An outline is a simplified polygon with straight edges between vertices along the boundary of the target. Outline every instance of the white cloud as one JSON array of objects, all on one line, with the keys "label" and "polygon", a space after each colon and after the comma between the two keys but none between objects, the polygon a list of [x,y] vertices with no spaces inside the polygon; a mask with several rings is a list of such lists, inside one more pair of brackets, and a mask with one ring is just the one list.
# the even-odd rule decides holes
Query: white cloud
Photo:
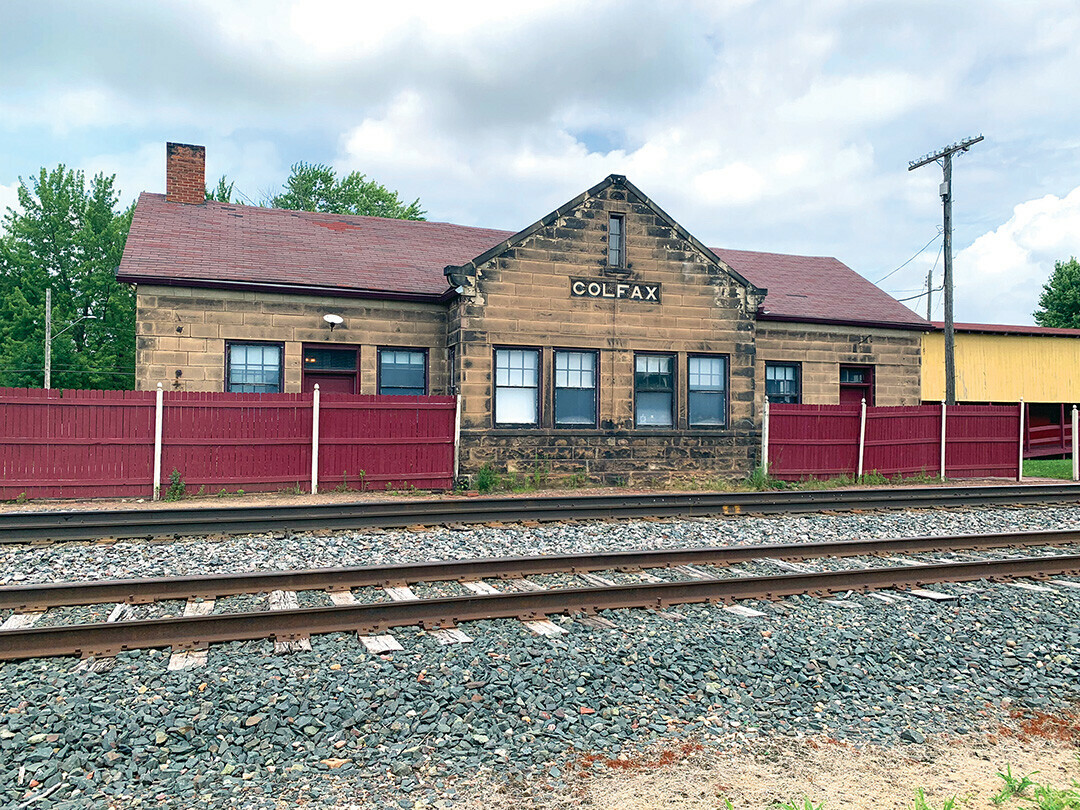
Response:
[{"label": "white cloud", "polygon": [[[956,29],[927,26],[923,0],[897,0],[893,3],[713,0],[660,4],[646,0],[553,0],[525,6],[492,0],[450,4],[436,0],[374,7],[345,0],[162,0],[156,3],[58,1],[11,11],[0,30],[0,184],[58,162],[116,174],[127,199],[139,191],[164,189],[164,140],[204,143],[211,183],[223,172],[254,200],[279,187],[294,161],[324,162],[360,171],[424,205],[433,219],[519,229],[612,172],[625,174],[696,235],[715,246],[835,255],[874,281],[896,267],[929,239],[940,220],[936,166],[907,173],[909,159],[984,128],[988,139],[957,164],[957,240],[1014,217],[1014,203],[1080,185],[1080,106],[1071,102],[1073,77],[1080,74],[1080,10],[1074,0],[1044,0],[1038,15],[1011,0],[987,0]],[[964,317],[989,321],[1008,311],[981,288],[970,295]],[[925,255],[889,279],[888,290],[918,289],[933,258]]]},{"label": "white cloud", "polygon": [[10,185],[6,185],[0,184],[0,223],[5,218],[9,207],[18,210],[18,196],[17,198],[18,182]]},{"label": "white cloud", "polygon": [[1062,198],[1049,195],[1017,205],[1010,219],[994,230],[981,236],[956,256],[956,320],[981,320],[998,323],[1030,324],[1043,285],[1052,273],[1055,261],[1080,255],[1080,186]]}]

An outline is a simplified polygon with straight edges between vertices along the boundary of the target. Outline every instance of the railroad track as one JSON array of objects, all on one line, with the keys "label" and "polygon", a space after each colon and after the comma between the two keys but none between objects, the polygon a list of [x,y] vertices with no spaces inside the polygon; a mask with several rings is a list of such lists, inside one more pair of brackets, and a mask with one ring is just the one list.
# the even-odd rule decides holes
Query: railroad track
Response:
[{"label": "railroad track", "polygon": [[864,510],[1080,503],[1080,484],[938,487],[677,494],[464,498],[389,502],[247,507],[163,508],[0,513],[0,543],[33,543],[322,530],[397,528],[419,525],[445,525],[502,522],[754,514],[787,514],[839,510]]},{"label": "railroad track", "polygon": [[[1058,547],[1080,543],[1080,531],[1059,531],[961,536],[602,553],[586,555],[494,559],[226,575],[0,587],[0,608],[38,617],[44,609],[61,606],[200,598],[268,592],[293,594],[292,605],[269,611],[201,615],[37,628],[30,626],[0,632],[0,661],[59,655],[101,656],[138,648],[201,649],[212,643],[272,638],[280,643],[297,642],[316,634],[354,630],[367,638],[394,627],[413,626],[446,631],[465,621],[502,618],[542,621],[554,614],[588,615],[615,608],[659,608],[682,603],[775,599],[798,594],[826,595],[841,592],[914,587],[944,582],[1080,575],[1080,554],[1054,552],[1039,555],[953,562],[935,560],[924,563],[828,571],[800,570],[775,576],[715,576],[688,566],[703,565],[722,567],[745,562],[805,560],[817,558],[951,552],[1020,547]],[[523,577],[558,573],[584,576],[593,587],[547,589],[533,584],[526,590],[502,592],[482,580],[515,580],[529,585]],[[473,585],[471,595],[418,599],[408,590],[411,583],[457,581]],[[592,573],[598,571],[641,572],[679,567],[692,578],[668,582],[642,572],[640,581],[617,584]],[[400,601],[357,604],[349,589],[377,585],[392,590]],[[296,607],[295,591],[325,589],[338,596],[333,607]]]}]

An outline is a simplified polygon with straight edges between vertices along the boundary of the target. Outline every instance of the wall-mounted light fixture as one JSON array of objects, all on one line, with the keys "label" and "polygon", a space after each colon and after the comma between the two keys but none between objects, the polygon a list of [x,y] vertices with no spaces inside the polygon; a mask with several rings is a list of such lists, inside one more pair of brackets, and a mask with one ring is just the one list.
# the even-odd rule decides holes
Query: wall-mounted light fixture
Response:
[{"label": "wall-mounted light fixture", "polygon": [[334,330],[335,326],[343,323],[344,319],[340,315],[334,314],[325,314],[323,317],[324,321],[328,323],[331,332]]}]

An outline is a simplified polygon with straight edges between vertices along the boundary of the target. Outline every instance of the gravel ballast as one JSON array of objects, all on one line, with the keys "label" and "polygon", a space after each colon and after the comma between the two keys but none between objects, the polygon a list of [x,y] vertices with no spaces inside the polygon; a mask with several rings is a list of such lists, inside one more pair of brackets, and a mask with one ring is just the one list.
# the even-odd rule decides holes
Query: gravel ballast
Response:
[{"label": "gravel ballast", "polygon": [[[662,615],[641,610],[605,612],[615,628],[591,627],[565,617],[553,617],[566,635],[534,638],[515,620],[464,624],[473,643],[444,646],[413,627],[393,632],[405,649],[388,656],[369,655],[351,633],[314,637],[312,651],[276,656],[269,641],[213,646],[205,668],[167,672],[168,650],[120,654],[114,669],[98,674],[76,671],[73,658],[4,663],[0,675],[0,806],[64,807],[123,806],[334,806],[454,806],[455,781],[487,768],[502,776],[542,779],[558,790],[571,762],[583,752],[614,757],[661,738],[689,736],[718,743],[749,736],[822,734],[841,739],[903,745],[937,733],[970,733],[988,721],[987,706],[1009,705],[1055,712],[1077,699],[1080,649],[1080,591],[1063,587],[1039,593],[1003,584],[934,585],[960,600],[940,603],[911,598],[887,604],[866,595],[850,595],[841,606],[810,597],[747,603],[767,615],[748,619],[714,606],[683,604]],[[743,518],[367,533],[155,542],[0,548],[2,583],[160,575],[586,551],[1069,528],[1080,526],[1079,509],[1033,508],[769,518]],[[460,592],[454,583],[416,587],[421,596]]]}]

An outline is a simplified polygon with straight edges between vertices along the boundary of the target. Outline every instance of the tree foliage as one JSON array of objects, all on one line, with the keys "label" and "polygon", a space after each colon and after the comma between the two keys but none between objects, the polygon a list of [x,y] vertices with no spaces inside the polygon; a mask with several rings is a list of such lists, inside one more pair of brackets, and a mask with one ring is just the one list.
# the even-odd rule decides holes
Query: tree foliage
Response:
[{"label": "tree foliage", "polygon": [[1056,261],[1053,274],[1044,285],[1038,304],[1039,308],[1033,313],[1036,323],[1042,326],[1061,328],[1080,328],[1080,264],[1074,256],[1068,261]]},{"label": "tree foliage", "polygon": [[44,381],[45,289],[52,288],[52,388],[93,388],[118,389],[134,387],[135,309],[133,288],[115,280],[134,209],[119,210],[113,176],[97,175],[87,184],[83,173],[60,166],[50,172],[44,168],[28,182],[21,180],[18,192],[19,209],[7,209],[0,233],[0,386],[39,387]]},{"label": "tree foliage", "polygon": [[222,175],[219,179],[216,187],[212,189],[209,187],[206,188],[206,199],[209,201],[215,201],[225,203],[231,203],[234,192],[235,182],[227,182],[227,175]]},{"label": "tree foliage", "polygon": [[291,166],[291,173],[284,186],[283,192],[271,198],[271,206],[279,208],[342,214],[374,216],[422,221],[427,213],[421,208],[419,198],[407,204],[400,199],[397,193],[355,171],[350,173],[339,180],[332,168],[324,164],[311,164],[300,162]]}]

